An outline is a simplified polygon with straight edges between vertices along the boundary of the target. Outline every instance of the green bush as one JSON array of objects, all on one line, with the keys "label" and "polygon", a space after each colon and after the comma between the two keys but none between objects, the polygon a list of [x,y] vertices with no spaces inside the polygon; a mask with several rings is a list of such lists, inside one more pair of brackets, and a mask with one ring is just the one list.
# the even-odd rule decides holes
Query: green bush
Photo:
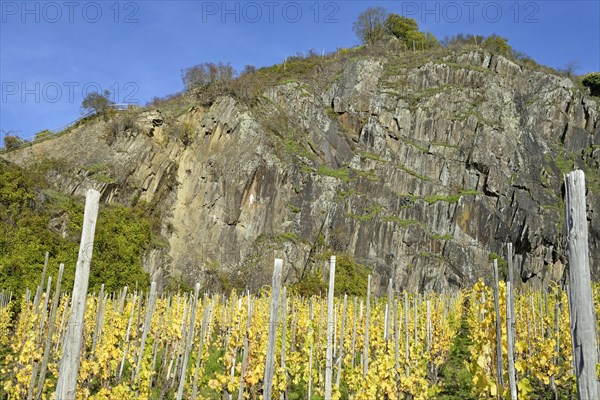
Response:
[{"label": "green bush", "polygon": [[599,96],[600,98],[600,72],[594,72],[588,74],[583,77],[582,81],[583,85],[589,88],[590,90],[590,94],[593,96]]},{"label": "green bush", "polygon": [[494,34],[492,34],[483,41],[483,47],[491,51],[502,55],[508,57],[513,55],[513,51],[510,45],[508,45],[508,39]]},{"label": "green bush", "polygon": [[385,22],[385,27],[386,33],[395,37],[403,41],[409,49],[413,48],[418,49],[430,48],[435,46],[439,43],[432,34],[419,31],[418,24],[414,19],[391,13]]},{"label": "green bush", "polygon": [[52,136],[53,135],[51,131],[47,129],[45,129],[35,134],[35,141],[42,140]]},{"label": "green bush", "polygon": [[336,257],[335,294],[340,295],[346,294],[350,296],[366,296],[368,283],[368,276],[371,272],[371,269],[364,265],[359,263],[350,255],[340,255]]},{"label": "green bush", "polygon": [[7,149],[15,149],[19,147],[25,143],[25,141],[17,136],[12,135],[8,135],[4,137],[4,147]]},{"label": "green bush", "polygon": [[96,114],[103,114],[107,112],[114,103],[110,99],[110,91],[106,90],[103,93],[93,92],[88,93],[82,102],[81,109],[86,113],[94,112]]},{"label": "green bush", "polygon": [[[0,288],[11,291],[18,297],[27,289],[34,290],[39,284],[45,252],[50,252],[49,275],[56,277],[59,263],[65,263],[64,290],[72,289],[76,261],[78,253],[84,205],[82,201],[50,190],[39,171],[24,170],[10,163],[0,161]],[[151,217],[145,206],[141,204],[133,208],[117,205],[101,205],[96,229],[94,249],[89,282],[90,290],[98,290],[103,282],[107,291],[115,291],[125,285],[142,289],[148,287],[148,277],[142,267],[142,253],[150,247],[157,228],[157,220]]]}]

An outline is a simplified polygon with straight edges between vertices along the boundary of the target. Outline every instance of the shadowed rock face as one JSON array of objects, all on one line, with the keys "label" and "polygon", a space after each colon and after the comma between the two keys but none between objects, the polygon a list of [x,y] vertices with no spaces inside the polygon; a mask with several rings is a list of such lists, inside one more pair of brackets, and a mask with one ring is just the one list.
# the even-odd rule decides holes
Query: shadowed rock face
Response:
[{"label": "shadowed rock face", "polygon": [[[595,276],[600,268],[600,130],[597,104],[577,90],[569,79],[523,68],[506,59],[483,51],[451,55],[440,61],[405,67],[395,59],[364,59],[345,63],[338,78],[321,89],[299,82],[290,82],[269,88],[258,102],[250,106],[223,95],[208,108],[194,107],[177,116],[167,117],[160,110],[142,111],[132,129],[119,130],[110,141],[105,136],[111,122],[96,121],[54,139],[2,156],[21,165],[47,156],[62,159],[61,168],[51,172],[50,180],[59,191],[82,196],[90,186],[100,190],[104,202],[149,201],[162,222],[162,234],[168,241],[167,248],[150,250],[145,256],[145,267],[154,279],[164,283],[169,275],[208,284],[226,276],[233,284],[255,288],[269,282],[273,255],[284,256],[287,282],[297,280],[323,247],[351,254],[359,261],[373,266],[377,284],[383,289],[391,277],[399,290],[451,290],[490,275],[488,256],[493,252],[503,256],[503,242],[512,241],[517,255],[514,261],[523,281],[538,285],[562,278],[566,259],[562,196],[563,172],[576,166],[587,170],[589,182],[590,258]],[[113,180],[99,182],[83,166],[103,163]]]}]

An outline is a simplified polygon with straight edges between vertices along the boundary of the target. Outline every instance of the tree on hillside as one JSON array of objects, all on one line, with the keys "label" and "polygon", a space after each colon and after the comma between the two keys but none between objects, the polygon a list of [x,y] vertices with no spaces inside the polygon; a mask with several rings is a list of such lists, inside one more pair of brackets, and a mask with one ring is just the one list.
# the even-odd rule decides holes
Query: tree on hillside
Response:
[{"label": "tree on hillside", "polygon": [[505,56],[510,56],[514,53],[510,45],[508,45],[508,39],[497,35],[496,34],[492,34],[483,41],[483,47],[493,52],[498,53]]},{"label": "tree on hillside", "polygon": [[415,32],[419,31],[417,22],[412,18],[405,17],[397,14],[390,14],[384,24],[386,32],[387,32],[396,37],[405,40]]},{"label": "tree on hillside", "polygon": [[230,83],[235,78],[235,69],[229,64],[217,63],[203,63],[181,70],[181,77],[184,85],[187,90],[197,87],[207,86],[213,84],[217,84],[217,85]]},{"label": "tree on hillside", "polygon": [[361,13],[353,24],[353,30],[362,43],[367,44],[372,44],[384,38],[385,36],[385,26],[384,26],[388,13],[383,7],[370,7]]},{"label": "tree on hillside", "polygon": [[103,93],[93,92],[88,93],[85,97],[82,103],[82,109],[84,113],[94,112],[97,114],[105,114],[109,110],[110,106],[114,104],[110,99],[110,91],[106,89]]},{"label": "tree on hillside", "polygon": [[466,45],[482,45],[482,44],[486,38],[481,35],[467,34],[459,33],[450,37],[446,36],[441,43],[444,47],[448,47]]},{"label": "tree on hillside", "polygon": [[7,149],[14,149],[19,147],[25,143],[24,140],[14,135],[6,135],[4,138],[4,147]]},{"label": "tree on hillside", "polygon": [[403,41],[409,48],[413,47],[419,49],[426,48],[430,48],[438,44],[437,40],[431,33],[419,31],[417,22],[412,18],[405,17],[397,14],[390,14],[384,25],[386,33]]},{"label": "tree on hillside", "polygon": [[590,94],[593,96],[599,96],[600,98],[600,72],[594,72],[586,75],[584,77],[582,81],[583,85],[589,88],[590,90]]}]

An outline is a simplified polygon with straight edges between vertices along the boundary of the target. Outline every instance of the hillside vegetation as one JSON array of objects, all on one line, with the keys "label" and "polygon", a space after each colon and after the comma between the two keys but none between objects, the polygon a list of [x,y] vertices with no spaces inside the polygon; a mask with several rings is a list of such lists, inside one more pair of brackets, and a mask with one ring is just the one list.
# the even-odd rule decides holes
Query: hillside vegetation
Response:
[{"label": "hillside vegetation", "polygon": [[[0,159],[0,285],[5,291],[12,291],[17,299],[27,288],[31,290],[37,286],[44,262],[44,253],[49,252],[49,274],[56,276],[59,263],[65,263],[65,287],[68,291],[72,286],[83,217],[83,203],[79,199],[59,193],[50,188],[43,172],[52,166],[41,164],[24,169]],[[142,269],[142,253],[152,245],[156,221],[150,216],[150,212],[141,204],[132,208],[119,205],[102,205],[98,219],[90,279],[90,290],[99,290],[102,283],[111,291],[126,285],[143,289],[149,285],[148,274]]]}]

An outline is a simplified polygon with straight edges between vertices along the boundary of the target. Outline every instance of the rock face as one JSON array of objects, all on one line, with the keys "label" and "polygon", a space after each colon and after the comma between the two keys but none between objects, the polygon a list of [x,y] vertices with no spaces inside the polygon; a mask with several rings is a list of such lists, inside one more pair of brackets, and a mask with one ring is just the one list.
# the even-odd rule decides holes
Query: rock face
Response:
[{"label": "rock face", "polygon": [[[169,277],[208,285],[226,282],[254,288],[269,282],[273,255],[285,257],[287,282],[297,280],[323,246],[352,255],[359,261],[373,267],[380,290],[391,277],[397,289],[449,291],[489,275],[489,253],[503,254],[503,242],[514,242],[516,267],[524,281],[538,285],[562,278],[566,261],[562,195],[563,173],[575,167],[586,169],[589,181],[590,259],[595,277],[600,269],[600,128],[597,104],[578,90],[569,79],[526,69],[502,57],[475,50],[412,66],[394,58],[367,58],[345,62],[336,80],[319,89],[300,81],[271,86],[252,106],[228,96],[219,97],[210,107],[192,107],[174,116],[163,110],[144,110],[126,124],[97,120],[59,137],[1,156],[23,165],[40,158],[59,158],[61,167],[50,174],[56,189],[80,196],[91,186],[101,191],[103,202],[149,202],[161,218],[163,234],[169,245],[146,253],[144,265],[154,280],[165,283]],[[98,165],[105,173],[98,179]]]}]

